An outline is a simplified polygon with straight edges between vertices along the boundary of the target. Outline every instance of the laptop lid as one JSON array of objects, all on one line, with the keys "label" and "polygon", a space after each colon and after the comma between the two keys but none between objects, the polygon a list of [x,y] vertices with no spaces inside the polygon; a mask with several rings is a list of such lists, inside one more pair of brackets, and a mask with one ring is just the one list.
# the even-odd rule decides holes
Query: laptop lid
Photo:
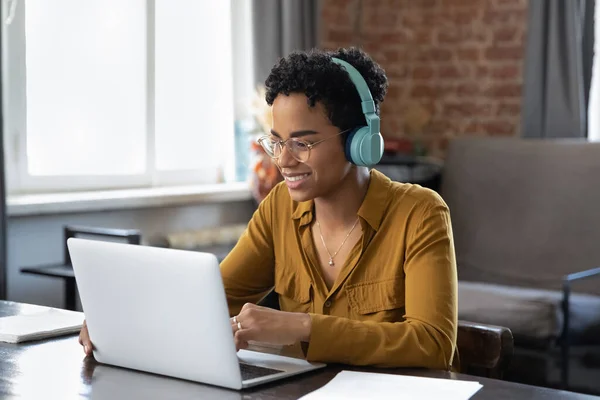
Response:
[{"label": "laptop lid", "polygon": [[213,254],[73,238],[67,243],[70,252],[81,301],[91,339],[95,347],[94,356],[98,362],[236,389],[243,387],[219,265]]}]

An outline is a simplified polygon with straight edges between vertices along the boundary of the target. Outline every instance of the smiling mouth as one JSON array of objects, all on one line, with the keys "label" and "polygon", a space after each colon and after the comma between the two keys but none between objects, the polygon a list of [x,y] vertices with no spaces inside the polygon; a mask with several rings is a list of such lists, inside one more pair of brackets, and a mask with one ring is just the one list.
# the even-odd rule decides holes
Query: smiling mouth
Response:
[{"label": "smiling mouth", "polygon": [[286,176],[285,179],[286,181],[291,182],[295,182],[300,181],[304,179],[310,175],[309,173],[305,173],[307,174],[292,176]]}]

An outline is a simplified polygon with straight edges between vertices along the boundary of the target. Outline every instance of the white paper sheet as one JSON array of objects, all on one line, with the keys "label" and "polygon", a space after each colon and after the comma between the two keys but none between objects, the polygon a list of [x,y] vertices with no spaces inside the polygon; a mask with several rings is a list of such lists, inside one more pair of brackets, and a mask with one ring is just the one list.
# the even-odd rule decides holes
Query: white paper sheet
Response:
[{"label": "white paper sheet", "polygon": [[4,317],[0,318],[0,342],[18,343],[26,341],[35,340],[77,332],[81,329],[84,318],[84,313],[52,308],[30,314]]},{"label": "white paper sheet", "polygon": [[372,400],[396,398],[407,400],[443,399],[448,400],[465,400],[470,398],[483,386],[477,382],[443,379],[417,377],[379,373],[369,373],[349,371],[342,371],[336,377],[323,387],[301,398],[303,400],[367,399]]}]

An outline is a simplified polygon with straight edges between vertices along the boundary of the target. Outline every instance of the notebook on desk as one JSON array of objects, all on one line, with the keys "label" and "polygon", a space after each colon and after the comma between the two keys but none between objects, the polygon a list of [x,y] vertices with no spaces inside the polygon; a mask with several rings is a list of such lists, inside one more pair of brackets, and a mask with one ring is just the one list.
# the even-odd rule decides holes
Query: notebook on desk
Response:
[{"label": "notebook on desk", "polygon": [[16,343],[44,339],[79,332],[82,326],[84,318],[84,313],[53,308],[41,308],[41,310],[28,314],[4,317],[0,318],[0,342]]}]

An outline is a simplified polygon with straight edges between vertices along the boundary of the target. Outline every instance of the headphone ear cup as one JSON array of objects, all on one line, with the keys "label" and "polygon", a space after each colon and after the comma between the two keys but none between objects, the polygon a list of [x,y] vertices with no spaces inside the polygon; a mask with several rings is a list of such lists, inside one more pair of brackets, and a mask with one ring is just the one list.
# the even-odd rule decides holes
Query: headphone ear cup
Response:
[{"label": "headphone ear cup", "polygon": [[349,162],[354,164],[355,163],[352,157],[352,143],[356,134],[360,129],[361,128],[355,128],[348,132],[348,133],[345,138],[345,154],[346,158]]},{"label": "headphone ear cup", "polygon": [[349,147],[350,162],[359,166],[371,166],[379,162],[381,156],[380,152],[381,142],[381,137],[378,133],[374,135],[371,132],[370,128],[367,126],[363,126],[353,131],[352,139],[348,143],[347,148]]}]

